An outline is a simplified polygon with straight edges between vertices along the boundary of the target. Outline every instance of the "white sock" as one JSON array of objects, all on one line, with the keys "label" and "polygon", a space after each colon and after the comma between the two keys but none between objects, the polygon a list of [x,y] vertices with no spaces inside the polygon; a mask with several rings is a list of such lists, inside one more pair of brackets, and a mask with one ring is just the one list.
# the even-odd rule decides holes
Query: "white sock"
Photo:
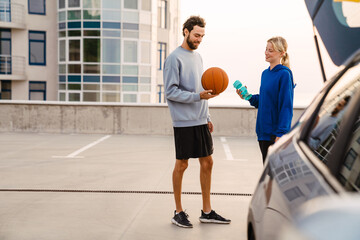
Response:
[{"label": "white sock", "polygon": [[203,213],[207,215],[210,214],[211,211],[207,212],[202,211],[205,212]]}]

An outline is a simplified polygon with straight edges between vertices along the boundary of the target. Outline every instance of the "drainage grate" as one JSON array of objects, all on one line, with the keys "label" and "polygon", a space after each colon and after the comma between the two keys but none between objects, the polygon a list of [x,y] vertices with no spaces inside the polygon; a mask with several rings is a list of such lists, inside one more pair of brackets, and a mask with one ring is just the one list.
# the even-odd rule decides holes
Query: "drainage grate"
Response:
[{"label": "drainage grate", "polygon": [[[68,189],[70,190],[62,189],[0,189],[0,192],[52,192],[73,193],[103,193],[124,194],[159,194],[157,195],[166,194],[173,194],[173,192],[171,191],[140,191],[118,190],[74,190]],[[222,193],[212,192],[211,195],[230,196],[252,196],[252,194],[246,193]],[[201,195],[201,192],[182,192],[182,194],[191,195]]]}]

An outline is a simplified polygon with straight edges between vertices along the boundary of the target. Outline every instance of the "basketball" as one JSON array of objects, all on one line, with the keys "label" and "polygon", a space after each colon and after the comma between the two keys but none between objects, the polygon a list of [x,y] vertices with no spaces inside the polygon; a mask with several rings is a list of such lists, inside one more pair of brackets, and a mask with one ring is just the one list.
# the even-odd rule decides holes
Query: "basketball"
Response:
[{"label": "basketball", "polygon": [[201,80],[202,85],[205,90],[212,90],[212,94],[219,94],[222,92],[227,88],[229,80],[227,75],[225,71],[223,69],[216,67],[211,67],[206,70],[203,74]]}]

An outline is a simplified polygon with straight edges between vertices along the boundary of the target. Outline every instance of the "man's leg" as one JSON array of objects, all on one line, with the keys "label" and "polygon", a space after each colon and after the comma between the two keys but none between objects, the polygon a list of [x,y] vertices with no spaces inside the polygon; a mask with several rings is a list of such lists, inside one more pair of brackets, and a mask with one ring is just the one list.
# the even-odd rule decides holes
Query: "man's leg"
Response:
[{"label": "man's leg", "polygon": [[213,160],[211,154],[210,156],[204,157],[199,158],[200,166],[200,180],[202,192],[203,206],[203,211],[205,212],[209,212],[212,210],[210,200],[211,179],[212,170],[213,164]]},{"label": "man's leg", "polygon": [[178,213],[182,211],[183,211],[181,201],[181,197],[182,183],[183,175],[188,166],[188,160],[182,160],[176,159],[175,168],[174,166],[173,175],[173,186],[174,196],[176,208],[176,212]]},{"label": "man's leg", "polygon": [[199,158],[200,164],[200,179],[202,192],[203,204],[203,210],[202,210],[200,218],[199,217],[200,222],[205,223],[213,223],[228,224],[232,221],[224,218],[218,214],[213,210],[212,209],[210,200],[211,178],[213,164],[213,160],[211,155],[207,157]]}]

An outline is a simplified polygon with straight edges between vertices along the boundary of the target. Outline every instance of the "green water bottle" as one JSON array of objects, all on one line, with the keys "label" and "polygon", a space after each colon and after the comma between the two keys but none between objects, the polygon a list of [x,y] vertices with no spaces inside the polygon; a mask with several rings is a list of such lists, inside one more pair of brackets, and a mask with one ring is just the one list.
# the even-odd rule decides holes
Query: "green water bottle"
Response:
[{"label": "green water bottle", "polygon": [[243,84],[238,80],[236,80],[233,84],[234,88],[239,89],[240,89],[241,93],[241,95],[245,100],[249,100],[252,96],[252,94],[250,94],[245,86],[243,86]]}]

